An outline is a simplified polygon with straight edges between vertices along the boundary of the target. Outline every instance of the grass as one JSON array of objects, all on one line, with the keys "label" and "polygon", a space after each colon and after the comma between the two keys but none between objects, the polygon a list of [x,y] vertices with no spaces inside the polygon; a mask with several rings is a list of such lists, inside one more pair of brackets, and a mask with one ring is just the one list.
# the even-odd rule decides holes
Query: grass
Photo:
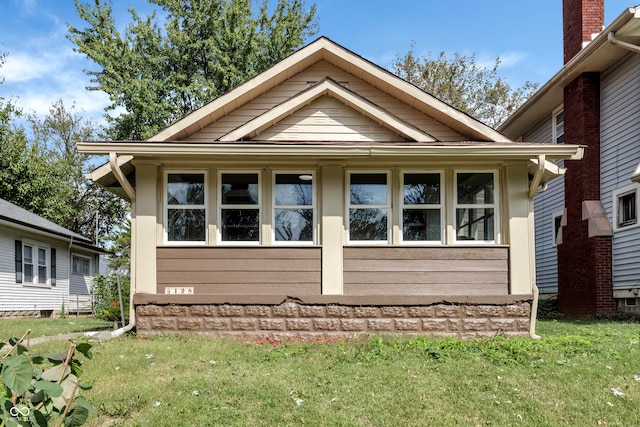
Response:
[{"label": "grass", "polygon": [[[607,322],[583,323],[549,321],[538,323],[542,340],[497,337],[485,340],[426,339],[418,338],[397,339],[378,337],[350,342],[262,344],[189,336],[158,336],[147,339],[132,337],[114,339],[95,345],[93,359],[86,362],[82,380],[93,385],[93,389],[84,393],[99,413],[89,419],[89,426],[190,426],[209,425],[232,426],[425,426],[585,426],[590,425],[627,426],[640,425],[640,324]],[[38,347],[38,351],[60,351],[61,343],[50,342]]]},{"label": "grass", "polygon": [[0,341],[5,341],[11,337],[20,337],[29,329],[31,329],[31,338],[49,336],[77,332],[83,332],[96,330],[113,329],[113,322],[104,321],[99,319],[84,317],[67,317],[66,319],[56,318],[0,318]]}]

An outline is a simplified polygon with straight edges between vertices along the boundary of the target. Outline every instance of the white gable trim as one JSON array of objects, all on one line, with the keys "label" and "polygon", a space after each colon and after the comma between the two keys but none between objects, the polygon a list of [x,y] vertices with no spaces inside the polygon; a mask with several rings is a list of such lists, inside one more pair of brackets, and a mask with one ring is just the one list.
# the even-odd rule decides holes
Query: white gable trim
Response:
[{"label": "white gable trim", "polygon": [[319,98],[328,95],[338,100],[381,125],[404,138],[419,142],[433,142],[437,140],[431,136],[397,118],[388,112],[344,87],[330,78],[326,78],[308,89],[268,111],[221,137],[219,141],[230,142],[245,139],[251,139],[296,111],[310,104]]}]

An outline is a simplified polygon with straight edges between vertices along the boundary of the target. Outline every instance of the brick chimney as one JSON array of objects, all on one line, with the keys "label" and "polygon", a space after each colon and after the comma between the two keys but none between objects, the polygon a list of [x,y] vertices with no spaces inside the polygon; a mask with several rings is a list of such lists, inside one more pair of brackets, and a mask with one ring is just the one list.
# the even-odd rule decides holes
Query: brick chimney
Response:
[{"label": "brick chimney", "polygon": [[[566,161],[565,190],[566,225],[562,229],[562,243],[558,245],[558,307],[560,312],[572,317],[581,317],[613,313],[616,308],[612,285],[612,232],[593,225],[603,223],[604,210],[600,194],[600,72],[587,72],[578,76],[564,88],[564,109],[565,143],[586,146],[583,159],[579,161]],[[602,31],[604,20],[604,0],[563,0],[564,59],[566,64],[592,39],[592,35]]]},{"label": "brick chimney", "polygon": [[564,63],[569,62],[594,36],[602,32],[604,23],[604,0],[563,0],[563,24],[564,46]]}]

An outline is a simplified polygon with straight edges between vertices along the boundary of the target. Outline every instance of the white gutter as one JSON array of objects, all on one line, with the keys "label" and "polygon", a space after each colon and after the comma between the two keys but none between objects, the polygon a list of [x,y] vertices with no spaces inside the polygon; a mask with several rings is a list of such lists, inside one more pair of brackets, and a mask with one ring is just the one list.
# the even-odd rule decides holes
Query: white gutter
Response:
[{"label": "white gutter", "polygon": [[615,32],[611,32],[609,33],[608,34],[608,40],[611,44],[615,45],[619,45],[619,46],[631,51],[633,51],[637,53],[640,53],[640,46],[625,42],[621,40],[618,40],[615,36]]},{"label": "white gutter", "polygon": [[135,191],[131,185],[122,172],[118,165],[117,158],[117,154],[113,151],[109,153],[109,162],[112,172],[126,193],[132,203],[135,199]]}]

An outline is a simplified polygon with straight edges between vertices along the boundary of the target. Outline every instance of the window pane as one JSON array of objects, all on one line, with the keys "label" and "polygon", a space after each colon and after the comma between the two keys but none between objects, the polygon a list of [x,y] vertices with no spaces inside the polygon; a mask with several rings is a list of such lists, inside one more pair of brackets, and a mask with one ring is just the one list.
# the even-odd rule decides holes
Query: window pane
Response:
[{"label": "window pane", "polygon": [[170,205],[204,205],[204,174],[169,174],[167,178],[167,203]]},{"label": "window pane", "polygon": [[556,139],[556,143],[560,144],[564,142],[564,117],[563,112],[561,112],[556,115],[555,120],[555,124],[556,128],[555,131]]},{"label": "window pane", "polygon": [[206,233],[205,216],[205,209],[168,209],[168,241],[204,241]]},{"label": "window pane", "polygon": [[222,209],[222,241],[259,241],[259,209]]},{"label": "window pane", "polygon": [[258,174],[222,174],[222,204],[248,204],[255,205],[259,203],[258,194]]},{"label": "window pane", "polygon": [[38,283],[42,284],[46,284],[47,278],[47,270],[46,266],[39,266],[38,269]]},{"label": "window pane", "polygon": [[32,247],[30,246],[25,245],[24,248],[24,262],[29,264],[33,263],[33,255],[32,251],[33,251]]},{"label": "window pane", "polygon": [[494,203],[494,190],[493,173],[457,173],[457,192],[458,204],[490,204]]},{"label": "window pane", "polygon": [[441,241],[441,217],[439,209],[405,209],[403,212],[403,240],[408,241]]},{"label": "window pane", "polygon": [[275,202],[276,206],[309,206],[313,204],[312,195],[312,175],[308,174],[276,174],[275,197]]},{"label": "window pane", "polygon": [[388,200],[387,187],[387,175],[383,173],[377,174],[351,174],[350,179],[350,200],[351,204],[360,205],[386,205]]},{"label": "window pane", "polygon": [[46,250],[41,248],[38,248],[38,264],[41,265],[46,265]]},{"label": "window pane", "polygon": [[33,282],[33,265],[31,264],[25,264],[24,267],[24,279],[25,283],[29,283]]},{"label": "window pane", "polygon": [[372,241],[379,240],[387,240],[387,220],[388,214],[387,209],[349,209],[350,240]]},{"label": "window pane", "polygon": [[89,259],[84,258],[80,257],[73,257],[73,264],[72,273],[74,274],[89,275],[90,265]]},{"label": "window pane", "polygon": [[428,204],[440,204],[440,174],[404,174],[404,203],[409,205]]},{"label": "window pane", "polygon": [[313,241],[313,209],[275,209],[275,235],[276,241]]},{"label": "window pane", "polygon": [[483,241],[494,240],[494,209],[490,208],[484,209],[456,209],[456,227],[458,240],[476,240]]}]

